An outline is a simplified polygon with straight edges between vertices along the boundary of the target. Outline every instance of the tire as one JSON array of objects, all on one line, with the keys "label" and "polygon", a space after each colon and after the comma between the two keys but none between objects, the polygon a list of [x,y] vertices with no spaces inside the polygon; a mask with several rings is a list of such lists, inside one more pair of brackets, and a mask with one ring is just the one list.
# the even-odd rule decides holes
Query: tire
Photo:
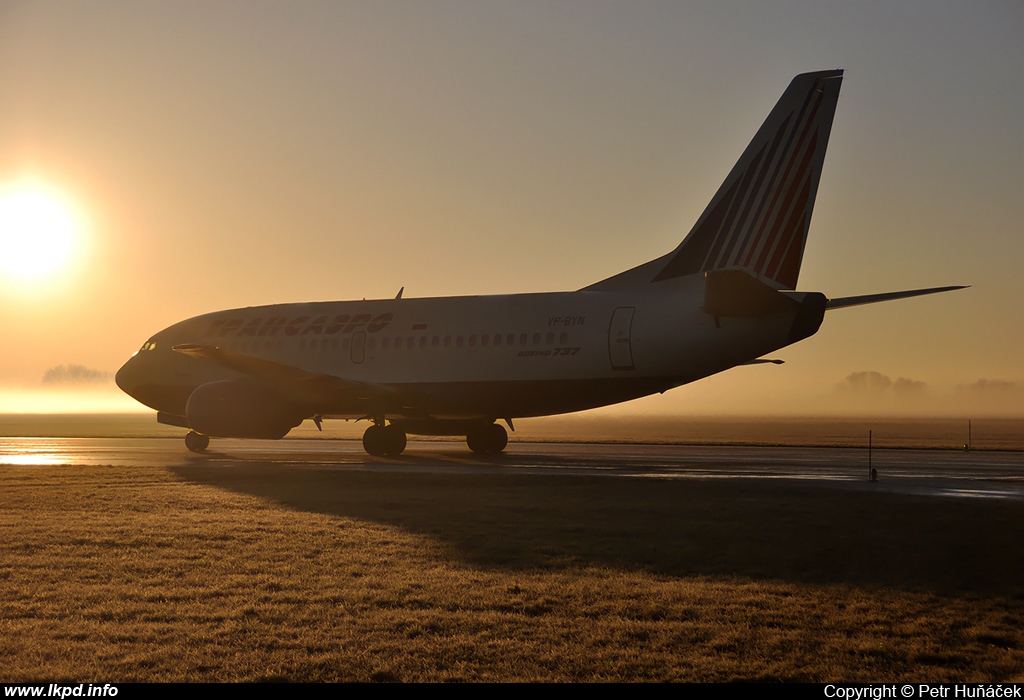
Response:
[{"label": "tire", "polygon": [[488,427],[490,452],[497,454],[504,450],[508,443],[508,434],[504,427],[497,424],[493,424]]},{"label": "tire", "polygon": [[389,425],[383,429],[386,440],[386,449],[385,454],[388,456],[398,456],[405,450],[407,443],[407,437],[404,431],[394,425]]},{"label": "tire", "polygon": [[202,453],[209,447],[209,437],[193,431],[189,431],[185,437],[185,444],[188,450],[195,453]]},{"label": "tire", "polygon": [[495,454],[499,453],[506,447],[508,440],[507,433],[502,426],[495,424],[482,426],[467,435],[467,445],[473,451],[482,454]]},{"label": "tire", "polygon": [[370,456],[386,456],[388,449],[388,435],[384,426],[372,425],[364,432],[362,440],[364,449]]},{"label": "tire", "polygon": [[472,452],[479,453],[484,453],[486,450],[486,438],[481,430],[477,430],[466,435],[466,439],[467,445]]}]

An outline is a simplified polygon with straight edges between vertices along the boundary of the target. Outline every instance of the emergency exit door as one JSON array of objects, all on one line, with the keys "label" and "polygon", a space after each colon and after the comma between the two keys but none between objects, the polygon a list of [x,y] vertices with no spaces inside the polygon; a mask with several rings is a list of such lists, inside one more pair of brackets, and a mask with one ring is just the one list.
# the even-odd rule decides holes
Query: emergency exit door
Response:
[{"label": "emergency exit door", "polygon": [[634,366],[631,345],[631,328],[635,307],[621,307],[614,310],[609,329],[609,353],[612,370],[633,370]]}]

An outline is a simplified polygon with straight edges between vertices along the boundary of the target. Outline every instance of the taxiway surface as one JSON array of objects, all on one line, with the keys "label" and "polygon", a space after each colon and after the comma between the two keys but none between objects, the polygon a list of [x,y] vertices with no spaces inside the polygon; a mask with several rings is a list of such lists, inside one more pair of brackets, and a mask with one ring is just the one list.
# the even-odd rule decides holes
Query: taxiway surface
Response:
[{"label": "taxiway surface", "polygon": [[1018,452],[893,449],[874,449],[871,463],[878,470],[878,481],[868,481],[868,450],[858,448],[604,444],[582,443],[561,444],[513,442],[502,455],[482,457],[469,452],[461,442],[411,441],[405,454],[396,458],[367,457],[358,442],[346,440],[292,439],[273,441],[216,440],[209,451],[201,456],[187,452],[180,440],[167,438],[10,438],[0,441],[0,465],[102,465],[152,467],[172,467],[196,463],[227,468],[242,463],[302,469],[331,469],[428,473],[496,473],[577,475],[666,479],[738,479],[811,480],[841,488],[865,489],[920,495],[1024,500],[1024,453]]}]

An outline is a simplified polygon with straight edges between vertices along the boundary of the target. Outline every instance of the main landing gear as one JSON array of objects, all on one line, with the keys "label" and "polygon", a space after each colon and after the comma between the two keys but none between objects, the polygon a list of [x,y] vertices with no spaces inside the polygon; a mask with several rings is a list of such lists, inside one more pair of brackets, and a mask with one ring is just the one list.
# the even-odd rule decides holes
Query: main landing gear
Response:
[{"label": "main landing gear", "polygon": [[188,450],[197,453],[201,453],[207,449],[209,445],[209,437],[193,431],[189,431],[185,437],[185,444]]},{"label": "main landing gear", "polygon": [[506,447],[508,440],[507,431],[500,425],[494,424],[480,426],[467,434],[466,438],[468,447],[475,452],[483,454],[498,454]]},{"label": "main landing gear", "polygon": [[474,421],[426,422],[404,421],[397,424],[385,424],[383,418],[378,418],[364,433],[362,440],[365,451],[370,455],[381,457],[385,456],[392,457],[400,455],[407,445],[406,428],[415,434],[438,435],[458,435],[465,434],[468,447],[474,452],[481,454],[499,454],[508,444],[508,434],[502,425]]},{"label": "main landing gear", "polygon": [[395,425],[373,424],[364,433],[362,440],[365,451],[369,454],[375,456],[397,456],[403,452],[407,443],[407,438],[405,432]]}]

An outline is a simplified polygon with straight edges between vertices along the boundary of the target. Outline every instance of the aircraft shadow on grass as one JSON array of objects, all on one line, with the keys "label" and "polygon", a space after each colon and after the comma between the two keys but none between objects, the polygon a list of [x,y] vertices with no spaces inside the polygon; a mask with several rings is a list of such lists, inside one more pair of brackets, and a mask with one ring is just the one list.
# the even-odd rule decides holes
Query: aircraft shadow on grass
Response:
[{"label": "aircraft shadow on grass", "polygon": [[832,484],[741,479],[685,479],[496,473],[418,473],[414,467],[436,463],[428,459],[404,458],[401,471],[310,469],[244,460],[231,465],[196,460],[172,469],[181,479],[256,497],[297,511],[369,521],[437,539],[464,565],[503,570],[559,569],[599,566],[671,576],[739,577],[800,583],[881,586],[957,595],[1024,596],[1024,504],[926,497],[835,488]]}]

